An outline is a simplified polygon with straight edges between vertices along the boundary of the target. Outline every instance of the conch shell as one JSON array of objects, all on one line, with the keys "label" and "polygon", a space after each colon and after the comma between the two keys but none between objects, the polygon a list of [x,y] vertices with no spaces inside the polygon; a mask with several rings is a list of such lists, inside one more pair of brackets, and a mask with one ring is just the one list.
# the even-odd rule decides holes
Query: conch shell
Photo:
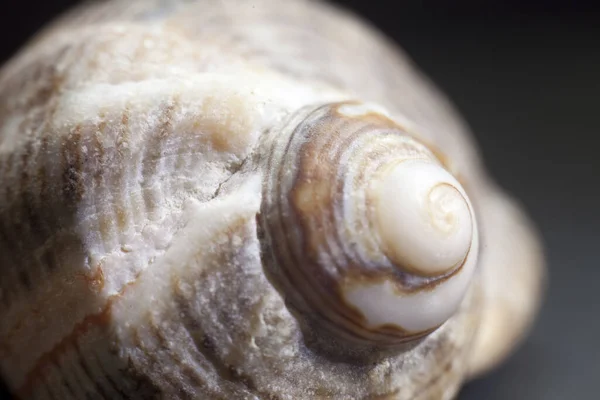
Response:
[{"label": "conch shell", "polygon": [[451,399],[466,379],[490,369],[504,359],[524,335],[538,307],[544,274],[541,246],[529,222],[517,206],[487,176],[469,133],[446,99],[419,74],[404,55],[380,33],[343,10],[315,1],[114,0],[85,4],[51,25],[0,71],[0,371],[10,390],[23,399],[112,398],[289,399]]}]

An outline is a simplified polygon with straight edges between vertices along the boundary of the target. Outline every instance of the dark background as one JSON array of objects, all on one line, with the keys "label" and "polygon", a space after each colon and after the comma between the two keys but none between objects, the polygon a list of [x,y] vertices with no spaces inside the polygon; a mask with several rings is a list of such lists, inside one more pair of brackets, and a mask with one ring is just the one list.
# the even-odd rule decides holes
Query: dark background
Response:
[{"label": "dark background", "polygon": [[[550,268],[550,284],[542,313],[530,338],[507,363],[483,378],[466,385],[459,400],[532,399],[553,400],[598,398],[598,383],[600,379],[600,297],[596,293],[600,288],[600,158],[599,154],[600,116],[600,11],[584,1],[411,1],[340,1],[370,20],[399,43],[421,67],[453,100],[474,130],[488,167],[501,185],[520,199],[542,232]],[[0,62],[6,60],[44,23],[77,1],[25,1],[3,0],[0,6]]]}]

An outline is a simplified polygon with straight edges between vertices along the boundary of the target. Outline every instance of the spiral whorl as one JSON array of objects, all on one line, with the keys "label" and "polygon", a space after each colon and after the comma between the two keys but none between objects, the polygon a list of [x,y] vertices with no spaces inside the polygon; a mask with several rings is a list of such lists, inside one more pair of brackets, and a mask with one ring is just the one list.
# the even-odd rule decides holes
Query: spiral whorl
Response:
[{"label": "spiral whorl", "polygon": [[385,253],[391,260],[418,275],[433,276],[451,271],[463,262],[469,250],[472,236],[473,223],[469,205],[458,181],[449,173],[439,165],[418,160],[419,161],[405,161],[386,167],[384,172],[372,184],[375,213],[375,222]]},{"label": "spiral whorl", "polygon": [[473,209],[463,188],[428,147],[416,139],[407,129],[380,113],[358,103],[341,103],[303,109],[274,131],[266,141],[263,155],[267,154],[261,218],[265,239],[263,258],[273,281],[309,332],[324,329],[337,340],[362,349],[392,349],[432,332],[456,312],[465,293],[476,262],[478,239]]}]

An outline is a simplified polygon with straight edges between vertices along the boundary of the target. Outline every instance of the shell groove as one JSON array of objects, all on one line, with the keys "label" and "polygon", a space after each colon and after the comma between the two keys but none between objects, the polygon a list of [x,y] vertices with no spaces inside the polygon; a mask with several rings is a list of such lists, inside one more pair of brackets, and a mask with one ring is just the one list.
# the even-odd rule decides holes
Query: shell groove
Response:
[{"label": "shell groove", "polygon": [[[17,397],[39,399],[97,398],[316,399],[380,398],[401,399],[451,399],[467,376],[499,362],[522,336],[537,306],[542,262],[537,241],[520,211],[488,180],[466,129],[447,102],[381,34],[349,14],[322,2],[298,0],[217,1],[209,0],[112,0],[82,5],[49,27],[0,70],[0,374]],[[432,333],[418,328],[420,340],[405,343],[407,330],[395,326],[373,329],[358,305],[352,310],[334,289],[343,267],[318,275],[317,285],[294,285],[279,273],[314,283],[316,274],[274,267],[294,264],[280,257],[308,258],[328,253],[336,262],[350,256],[383,276],[397,278],[404,291],[452,281],[450,275],[465,276],[470,267],[432,267],[436,273],[397,268],[390,274],[396,246],[376,237],[404,235],[374,213],[400,192],[387,192],[386,179],[406,179],[397,169],[378,168],[403,153],[430,161],[462,185],[483,244],[476,272],[448,320]],[[341,135],[314,135],[316,141],[294,142],[294,132],[308,134],[319,128],[306,122],[334,111],[338,115],[323,122]],[[454,213],[452,196],[434,197],[436,221],[451,227]],[[335,251],[302,252],[308,237],[318,244],[324,239]],[[325,307],[303,292],[314,289]],[[314,115],[315,105],[341,105],[322,109]],[[302,151],[283,152],[288,144]],[[373,128],[377,141],[364,133]],[[521,300],[517,307],[507,293]],[[302,209],[307,218],[292,213]],[[350,229],[337,229],[343,221]]]},{"label": "shell groove", "polygon": [[[437,171],[444,169],[435,155],[403,128],[388,118],[356,103],[340,103],[306,108],[290,118],[271,140],[267,139],[267,148],[262,151],[267,157],[261,221],[265,238],[265,265],[291,306],[303,316],[308,324],[307,335],[326,344],[333,343],[326,330],[340,341],[350,343],[345,346],[335,343],[339,353],[373,357],[377,350],[402,347],[406,342],[423,337],[439,327],[458,308],[476,264],[478,244],[474,217],[465,222],[475,228],[475,236],[459,263],[443,274],[425,276],[387,256],[382,248],[382,235],[388,232],[377,229],[377,193],[372,194],[368,188],[390,164],[396,168],[399,162],[421,162]],[[384,302],[390,305],[385,312],[376,311],[370,303],[384,291],[382,285],[393,287]],[[413,232],[415,228],[405,219],[396,223],[401,231]],[[404,240],[395,234],[393,241],[396,246]],[[403,185],[404,181],[393,181],[391,186]],[[386,218],[395,219],[393,213],[387,212]],[[437,315],[428,318],[417,313]],[[409,202],[398,207],[411,207]],[[400,314],[393,308],[406,310]],[[423,239],[430,240],[430,234]]]}]

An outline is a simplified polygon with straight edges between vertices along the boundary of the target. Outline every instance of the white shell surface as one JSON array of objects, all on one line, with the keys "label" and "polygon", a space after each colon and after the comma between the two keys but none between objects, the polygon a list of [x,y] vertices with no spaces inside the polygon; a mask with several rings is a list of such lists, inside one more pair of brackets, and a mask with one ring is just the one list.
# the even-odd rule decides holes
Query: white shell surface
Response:
[{"label": "white shell surface", "polygon": [[426,276],[439,275],[452,270],[460,265],[467,255],[471,246],[473,231],[477,229],[471,216],[473,212],[467,201],[466,195],[459,182],[440,165],[426,160],[411,160],[401,162],[387,169],[382,176],[373,183],[371,190],[377,193],[372,196],[375,200],[376,228],[383,243],[384,250],[395,263],[406,267],[409,271]]},{"label": "white shell surface", "polygon": [[425,276],[439,276],[459,268],[458,272],[436,284],[433,289],[415,292],[406,292],[389,282],[353,284],[343,290],[347,301],[357,308],[368,321],[371,326],[392,325],[414,332],[432,329],[442,324],[455,313],[467,291],[468,285],[477,265],[479,246],[478,232],[472,207],[460,183],[438,164],[430,161],[417,159],[397,163],[372,183],[371,188],[374,192],[376,221],[374,225],[390,257],[400,268],[405,267],[405,272],[421,274]]},{"label": "white shell surface", "polygon": [[[290,313],[282,296],[264,275],[256,223],[260,172],[248,173],[263,133],[296,109],[309,104],[356,99],[377,103],[392,117],[413,122],[420,140],[436,146],[448,157],[449,172],[463,176],[469,195],[478,208],[492,203],[481,201],[489,186],[465,127],[446,101],[383,36],[348,14],[319,2],[262,0],[250,1],[114,0],[89,4],[73,12],[48,29],[0,71],[0,372],[12,391],[23,398],[188,398],[225,399],[291,398],[295,399],[338,398],[450,399],[456,394],[470,362],[470,345],[480,322],[511,331],[510,336],[490,327],[477,343],[476,369],[502,360],[529,321],[536,305],[532,289],[539,282],[540,266],[534,235],[523,229],[514,240],[491,240],[485,245],[496,246],[480,267],[486,280],[477,280],[447,323],[411,350],[372,365],[359,366],[335,362],[306,350],[295,316]],[[487,238],[511,236],[513,224],[521,222],[502,201],[480,213]],[[383,321],[368,293],[358,295],[372,311],[373,325]],[[520,236],[529,239],[515,254],[508,252]],[[392,292],[383,286],[374,298],[386,301]],[[518,304],[507,299],[506,293],[519,292]],[[530,271],[528,280],[520,280],[519,269]],[[502,273],[506,265],[514,266],[510,274]]]},{"label": "white shell surface", "polygon": [[[477,264],[477,252],[473,252],[467,259],[461,270],[447,280],[440,283],[432,290],[413,293],[403,293],[388,281],[359,285],[353,285],[343,290],[348,302],[356,307],[373,327],[389,324],[416,332],[434,328],[447,321],[458,309],[466,293]],[[476,233],[473,237],[472,247],[477,248],[480,244]]]}]

